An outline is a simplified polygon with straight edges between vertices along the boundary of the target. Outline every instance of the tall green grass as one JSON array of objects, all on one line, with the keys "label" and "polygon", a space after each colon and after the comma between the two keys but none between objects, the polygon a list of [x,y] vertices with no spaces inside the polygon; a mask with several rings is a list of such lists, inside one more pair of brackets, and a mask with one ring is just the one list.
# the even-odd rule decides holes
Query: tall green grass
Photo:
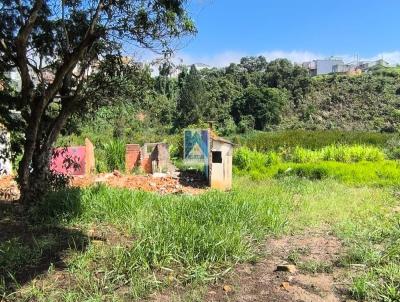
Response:
[{"label": "tall green grass", "polygon": [[318,150],[310,150],[299,147],[295,147],[293,150],[282,152],[271,151],[264,153],[253,151],[245,147],[235,151],[233,160],[234,164],[234,170],[237,175],[249,175],[255,180],[265,179],[273,177],[296,176],[312,179],[333,178],[337,180],[356,185],[400,185],[400,163],[392,160],[384,160],[384,153],[375,147],[365,146],[340,146],[328,146]]},{"label": "tall green grass", "polygon": [[385,159],[385,155],[383,151],[376,147],[371,146],[353,145],[349,146],[343,145],[331,145],[323,148],[319,150],[313,150],[305,149],[301,147],[295,147],[293,151],[285,153],[285,160],[300,163],[305,163],[323,161],[350,162],[371,161],[381,161]]},{"label": "tall green grass", "polygon": [[236,136],[232,138],[235,142],[242,146],[246,146],[259,151],[265,151],[278,150],[282,148],[293,148],[297,146],[313,150],[336,144],[349,145],[368,145],[380,147],[382,148],[386,146],[389,140],[397,135],[393,134],[372,132],[342,131],[333,130],[329,131],[318,131],[296,130],[285,130],[287,131],[265,132],[257,132],[242,136]]},{"label": "tall green grass", "polygon": [[309,163],[313,163],[321,161],[352,162],[369,161],[373,162],[377,161],[381,161],[385,159],[385,153],[376,147],[370,146],[354,145],[350,146],[342,145],[331,145],[317,150],[312,150],[299,147],[295,147],[292,149],[286,149],[279,151],[269,151],[264,153],[256,151],[253,151],[246,147],[243,147],[235,150],[234,159],[234,164],[241,169],[246,169],[251,163],[254,165],[270,165],[282,162]]},{"label": "tall green grass", "polygon": [[[352,187],[327,179],[316,182],[305,179],[286,177],[278,180],[272,179],[255,182],[246,176],[235,180],[233,192],[227,193],[212,191],[199,196],[161,196],[149,193],[108,188],[101,186],[84,189],[71,189],[52,194],[36,210],[36,225],[60,223],[70,226],[89,229],[104,226],[113,226],[112,235],[119,239],[110,244],[92,241],[86,250],[81,252],[76,251],[64,260],[70,282],[62,287],[58,283],[42,286],[33,284],[22,293],[25,300],[45,301],[49,300],[60,301],[114,301],[139,299],[155,289],[170,285],[195,284],[217,279],[225,273],[237,262],[253,260],[257,254],[259,245],[268,234],[279,234],[283,232],[298,232],[305,228],[323,225],[347,225],[358,220],[364,221],[374,213],[384,214],[383,207],[394,202],[386,188]],[[50,279],[53,273],[49,271]]]},{"label": "tall green grass", "polygon": [[[291,198],[284,188],[278,185],[267,189],[261,187],[254,191],[250,199],[248,191],[238,190],[228,194],[220,192],[212,191],[199,196],[161,196],[149,193],[109,188],[102,186],[81,190],[68,190],[51,195],[37,210],[37,223],[58,223],[59,218],[65,223],[76,225],[99,225],[106,224],[113,225],[126,237],[131,238],[129,242],[104,246],[91,245],[86,252],[75,254],[67,263],[69,272],[84,291],[81,295],[87,298],[88,293],[102,293],[103,300],[112,299],[116,289],[125,284],[129,285],[129,299],[140,297],[151,290],[167,284],[172,277],[177,283],[200,282],[213,280],[226,272],[234,263],[253,259],[256,254],[258,244],[266,234],[283,232],[286,222],[285,214],[290,210],[290,204],[280,202]],[[98,270],[105,273],[100,275],[108,280],[99,279]]]},{"label": "tall green grass", "polygon": [[125,150],[126,146],[123,140],[114,139],[109,141],[102,144],[102,148],[98,150],[95,149],[96,154],[96,158],[97,164],[96,162],[97,170],[100,172],[112,171],[115,170],[124,171],[125,167]]},{"label": "tall green grass", "polygon": [[351,221],[343,222],[337,225],[337,234],[342,238],[346,252],[341,259],[341,264],[347,268],[355,265],[364,268],[353,273],[352,277],[350,291],[354,298],[360,301],[400,301],[400,214],[389,207],[384,211],[381,210],[373,212],[367,217],[354,217]]}]

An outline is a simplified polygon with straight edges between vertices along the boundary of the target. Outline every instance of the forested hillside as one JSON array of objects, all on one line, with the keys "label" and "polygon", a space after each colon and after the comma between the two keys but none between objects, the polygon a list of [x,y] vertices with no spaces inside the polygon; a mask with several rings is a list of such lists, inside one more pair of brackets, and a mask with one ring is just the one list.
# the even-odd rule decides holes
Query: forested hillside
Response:
[{"label": "forested hillside", "polygon": [[87,96],[102,100],[101,104],[112,102],[114,106],[108,107],[90,108],[71,122],[68,132],[88,132],[107,133],[117,138],[125,137],[131,140],[155,139],[161,135],[174,133],[181,128],[211,120],[215,121],[218,130],[224,135],[246,132],[250,130],[300,129],[321,130],[329,129],[392,132],[397,131],[400,120],[400,75],[395,68],[378,68],[357,76],[343,75],[331,75],[310,77],[306,69],[294,65],[286,59],[280,59],[268,62],[262,56],[242,58],[239,64],[231,64],[227,67],[197,70],[194,66],[190,67],[178,66],[179,74],[175,77],[170,75],[171,66],[166,64],[161,67],[157,77],[152,77],[150,69],[134,63],[117,64],[106,62],[100,66],[101,72],[92,79],[87,88]]}]

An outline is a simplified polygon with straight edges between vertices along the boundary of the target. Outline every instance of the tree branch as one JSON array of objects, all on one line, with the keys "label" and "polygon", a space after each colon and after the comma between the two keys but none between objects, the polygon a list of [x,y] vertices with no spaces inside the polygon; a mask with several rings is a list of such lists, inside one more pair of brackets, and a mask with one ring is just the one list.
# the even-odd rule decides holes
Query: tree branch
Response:
[{"label": "tree branch", "polygon": [[24,103],[28,104],[32,96],[33,85],[31,77],[29,73],[28,61],[27,56],[27,42],[43,4],[43,0],[36,0],[33,6],[29,16],[27,20],[21,27],[16,38],[15,44],[16,50],[16,62],[20,72],[22,88],[21,90],[22,94],[22,99]]}]

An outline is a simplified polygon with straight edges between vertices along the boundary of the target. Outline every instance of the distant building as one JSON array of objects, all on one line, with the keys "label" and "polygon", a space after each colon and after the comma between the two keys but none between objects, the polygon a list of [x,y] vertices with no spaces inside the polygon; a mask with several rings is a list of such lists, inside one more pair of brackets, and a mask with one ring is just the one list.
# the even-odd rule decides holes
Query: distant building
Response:
[{"label": "distant building", "polygon": [[10,134],[4,126],[0,124],[0,176],[5,175],[3,174],[7,175],[11,174],[12,170],[12,166],[10,158],[11,157],[10,150]]},{"label": "distant building", "polygon": [[[194,65],[197,70],[208,69],[212,68],[208,65],[203,63],[195,63],[191,65]],[[189,68],[191,66],[190,64]]]},{"label": "distant building", "polygon": [[368,70],[370,68],[380,66],[385,67],[389,67],[390,65],[390,64],[382,59],[378,59],[380,60],[372,61],[363,61],[359,63],[359,67],[364,71]]},{"label": "distant building", "polygon": [[352,63],[334,65],[332,68],[332,72],[335,73],[352,73],[357,72],[355,71],[359,69],[357,62],[350,62]]},{"label": "distant building", "polygon": [[325,74],[336,73],[343,73],[355,75],[360,74],[364,71],[367,71],[370,67],[381,66],[388,67],[390,64],[382,59],[375,61],[366,61],[345,63],[342,59],[332,57],[327,59],[320,59],[302,63],[302,67],[303,67],[309,70],[311,76],[321,75]]},{"label": "distant building", "polygon": [[312,76],[327,74],[334,72],[334,66],[338,66],[335,68],[339,69],[342,67],[337,67],[344,65],[344,61],[342,59],[336,58],[330,57],[332,58],[314,60],[310,62],[307,62],[303,63],[303,67],[309,69],[311,77]]}]

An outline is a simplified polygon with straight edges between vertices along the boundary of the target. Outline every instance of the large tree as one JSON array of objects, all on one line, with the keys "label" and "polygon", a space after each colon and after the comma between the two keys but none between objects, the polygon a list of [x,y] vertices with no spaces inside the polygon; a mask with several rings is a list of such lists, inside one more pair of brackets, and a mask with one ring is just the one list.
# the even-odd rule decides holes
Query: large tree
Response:
[{"label": "large tree", "polygon": [[187,76],[184,70],[180,76],[178,86],[179,84],[179,95],[177,101],[177,114],[176,125],[181,127],[185,127],[189,125],[198,123],[204,116],[205,107],[207,104],[207,97],[205,87],[201,75],[194,65],[192,65]]},{"label": "large tree", "polygon": [[[35,201],[43,194],[47,187],[45,183],[49,172],[49,162],[52,146],[60,132],[71,115],[92,102],[94,98],[86,98],[84,92],[91,70],[107,55],[119,54],[121,46],[133,45],[167,51],[173,40],[187,33],[193,33],[195,29],[185,10],[185,0],[3,0],[0,4],[0,65],[4,72],[17,68],[21,79],[21,88],[19,92],[2,99],[2,107],[21,113],[24,136],[23,154],[18,171],[18,180],[21,192],[21,201],[27,204]],[[5,123],[10,121],[5,115],[1,120]]]},{"label": "large tree", "polygon": [[287,91],[278,89],[279,88],[259,87],[251,86],[243,91],[243,93],[240,97],[236,99],[232,107],[232,115],[237,123],[246,118],[251,117],[254,119],[254,128],[258,130],[265,130],[268,126],[277,125],[281,119],[282,110],[287,101]]}]

